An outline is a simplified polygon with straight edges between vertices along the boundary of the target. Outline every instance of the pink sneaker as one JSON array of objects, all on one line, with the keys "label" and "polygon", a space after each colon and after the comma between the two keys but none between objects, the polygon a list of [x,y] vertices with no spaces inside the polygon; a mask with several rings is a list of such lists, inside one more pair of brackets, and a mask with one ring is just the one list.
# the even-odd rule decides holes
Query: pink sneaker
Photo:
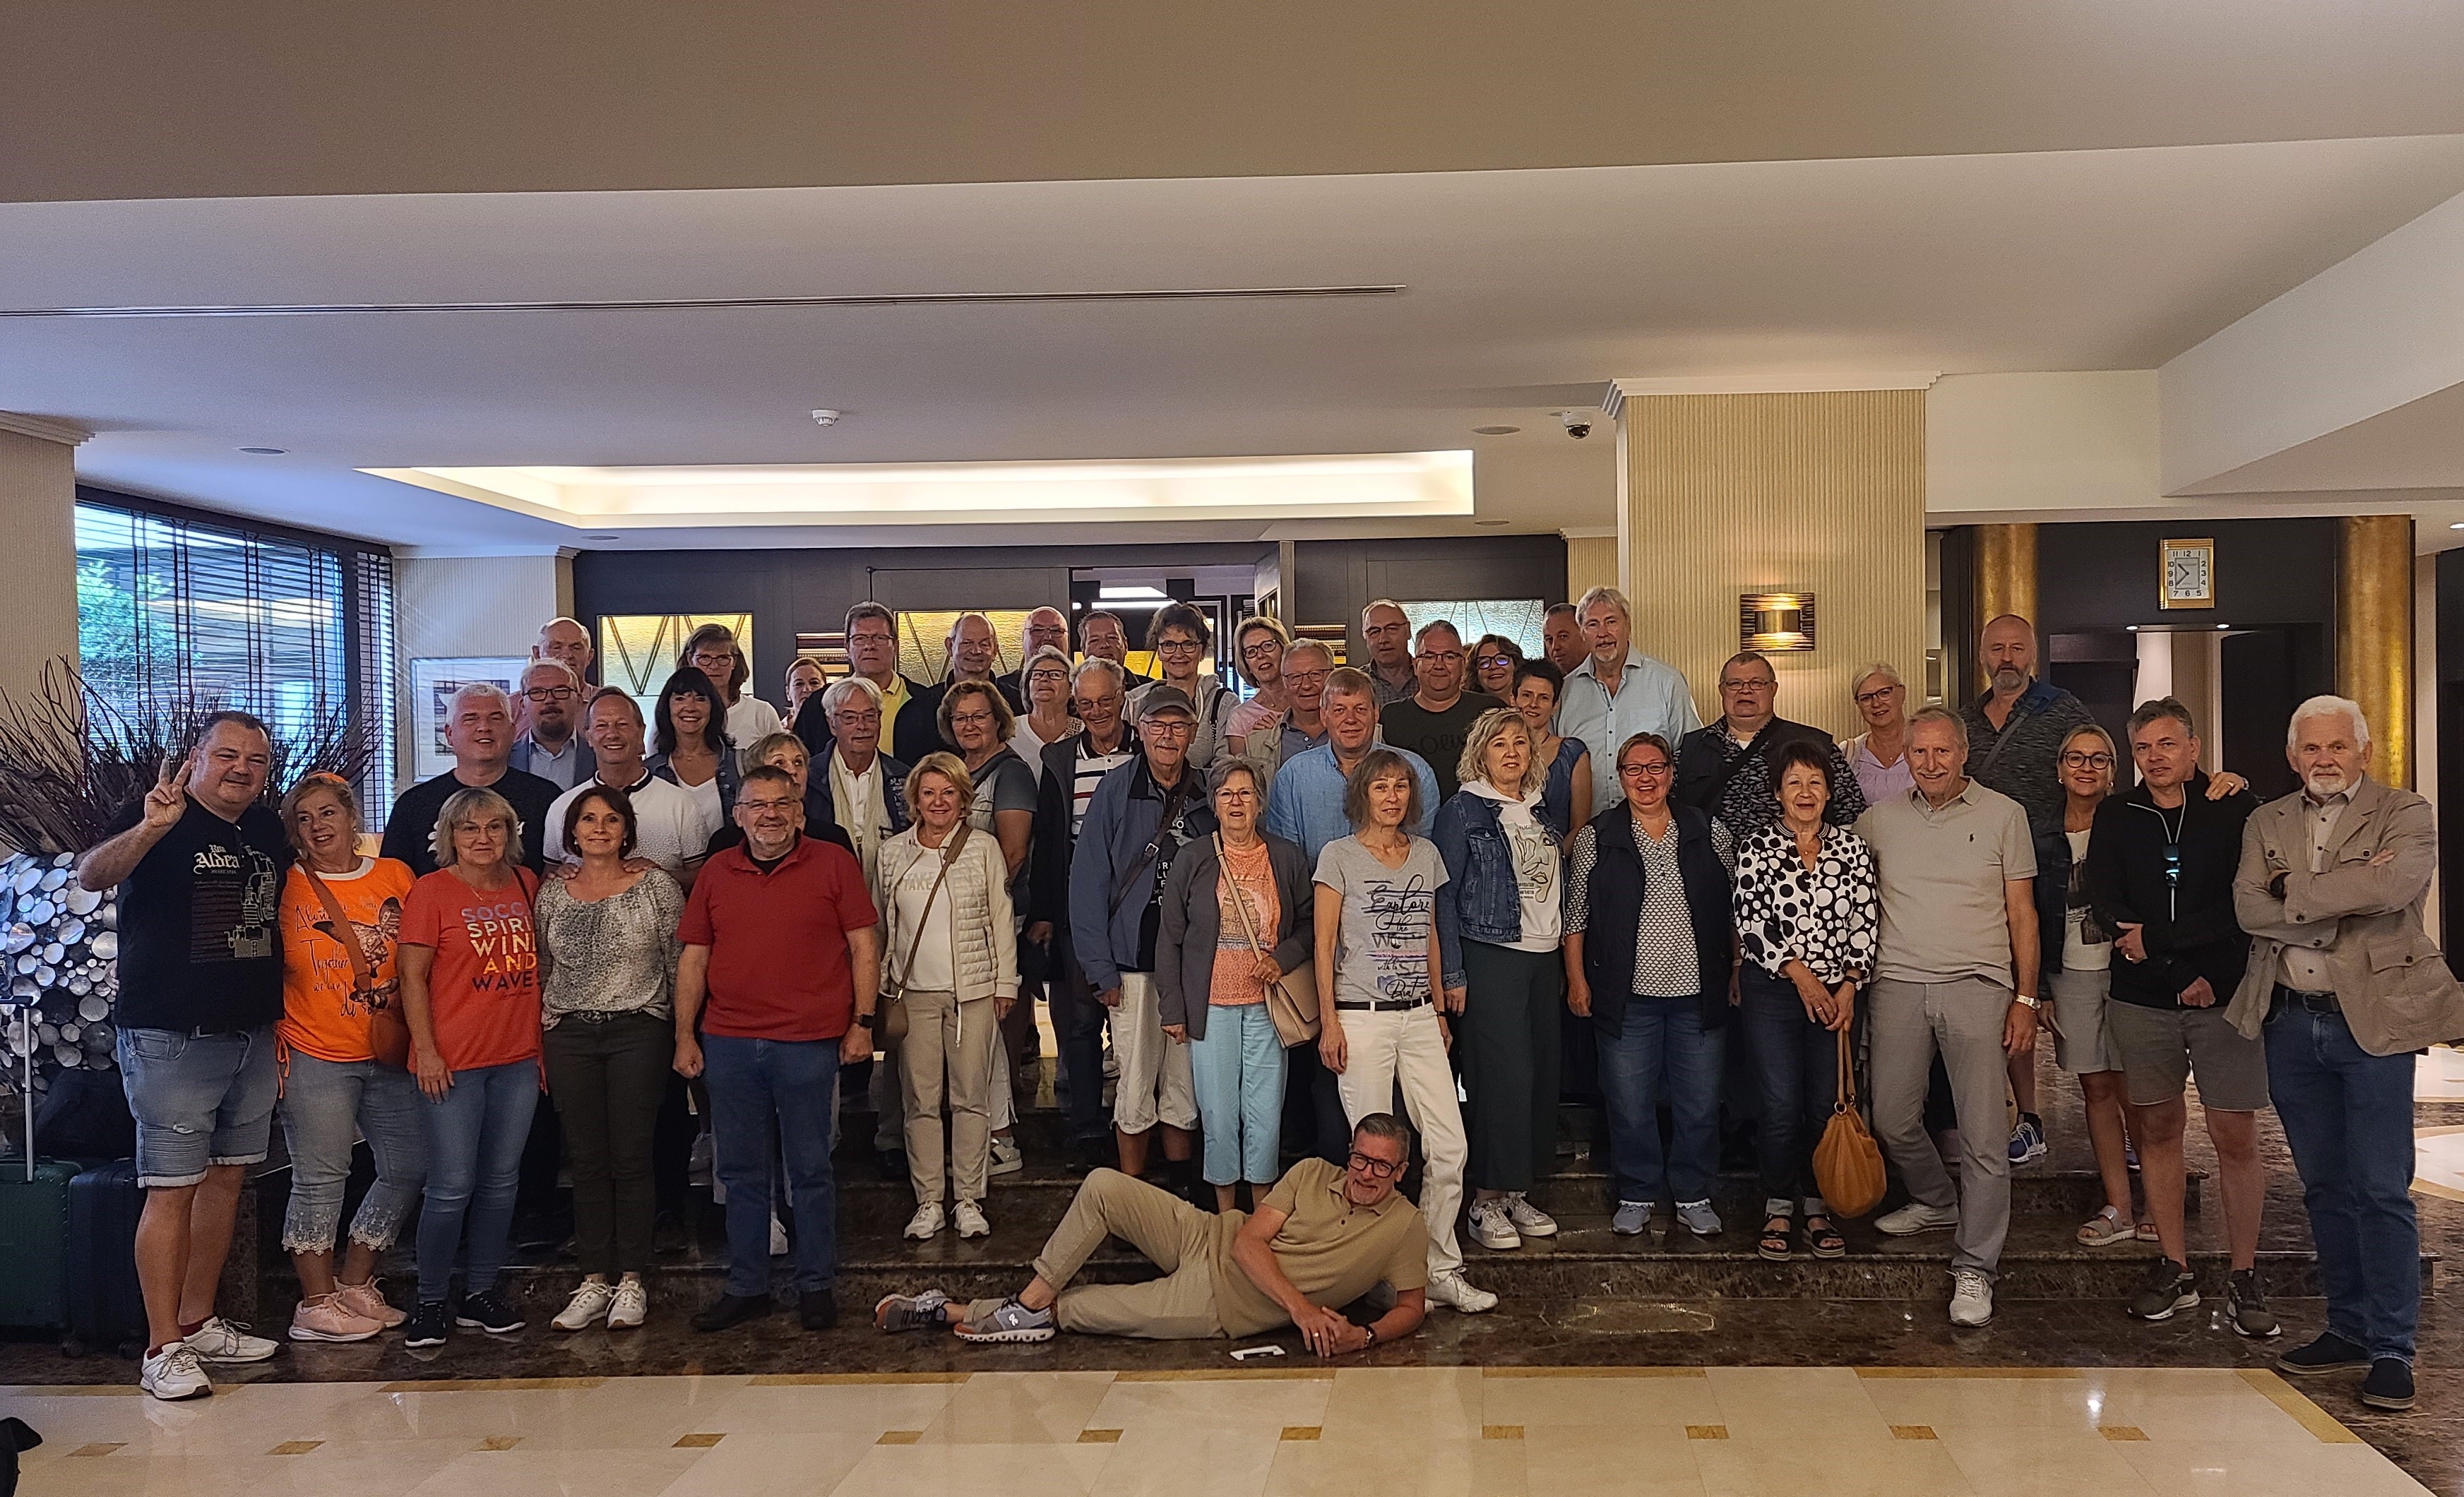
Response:
[{"label": "pink sneaker", "polygon": [[332,1342],[357,1342],[376,1336],[385,1329],[382,1321],[355,1313],[341,1302],[341,1295],[337,1293],[303,1301],[297,1307],[289,1332],[290,1338],[296,1341]]},{"label": "pink sneaker", "polygon": [[352,1314],[362,1318],[375,1320],[385,1329],[392,1329],[401,1325],[408,1318],[407,1313],[391,1306],[382,1293],[378,1280],[373,1278],[365,1284],[356,1285],[338,1283],[332,1300]]}]

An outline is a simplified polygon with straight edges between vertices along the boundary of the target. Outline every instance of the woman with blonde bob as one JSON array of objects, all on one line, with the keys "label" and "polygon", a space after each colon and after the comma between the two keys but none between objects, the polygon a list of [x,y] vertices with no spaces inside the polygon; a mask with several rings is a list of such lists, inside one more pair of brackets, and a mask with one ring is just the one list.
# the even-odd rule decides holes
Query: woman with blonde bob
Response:
[{"label": "woman with blonde bob", "polygon": [[1445,969],[1463,972],[1466,990],[1459,1047],[1465,1093],[1474,1237],[1492,1250],[1518,1248],[1524,1237],[1551,1237],[1558,1225],[1526,1196],[1539,1176],[1553,1170],[1563,992],[1560,836],[1540,806],[1550,769],[1536,755],[1531,727],[1514,708],[1497,708],[1481,715],[1470,727],[1458,769],[1462,788],[1437,812],[1432,834],[1448,877],[1439,896]]},{"label": "woman with blonde bob", "polygon": [[[916,1209],[903,1233],[910,1240],[926,1241],[953,1221],[961,1238],[986,1237],[991,1229],[982,1210],[990,1161],[991,1100],[995,1034],[1016,1000],[1019,983],[1008,873],[997,837],[976,833],[967,822],[975,785],[959,757],[945,751],[925,756],[909,773],[903,790],[915,823],[882,845],[876,862],[872,894],[881,918],[885,1002],[904,1006],[907,1032],[896,1052],[905,1106],[904,1142]],[[944,1103],[952,1115],[946,1140],[956,1203],[945,1211]]]}]

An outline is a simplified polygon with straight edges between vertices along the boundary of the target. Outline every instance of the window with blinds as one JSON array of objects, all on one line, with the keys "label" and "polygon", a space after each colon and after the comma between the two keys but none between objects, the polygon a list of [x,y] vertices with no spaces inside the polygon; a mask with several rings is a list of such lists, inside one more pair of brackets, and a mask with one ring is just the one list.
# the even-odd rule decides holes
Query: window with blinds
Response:
[{"label": "window with blinds", "polygon": [[[318,725],[345,711],[369,722],[382,747],[394,741],[391,556],[349,540],[256,527],[82,490],[77,507],[80,670],[91,688],[124,712],[144,713],[202,702],[251,711],[290,737],[312,736]],[[391,799],[390,753],[380,751],[361,789],[373,825]]]}]

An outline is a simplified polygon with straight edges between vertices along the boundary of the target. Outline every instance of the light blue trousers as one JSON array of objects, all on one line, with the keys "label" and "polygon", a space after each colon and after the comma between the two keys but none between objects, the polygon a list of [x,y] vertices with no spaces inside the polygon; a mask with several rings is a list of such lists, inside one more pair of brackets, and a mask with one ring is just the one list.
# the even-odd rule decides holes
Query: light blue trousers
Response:
[{"label": "light blue trousers", "polygon": [[1202,1177],[1209,1184],[1227,1185],[1245,1179],[1259,1186],[1269,1186],[1280,1178],[1279,1148],[1287,1056],[1265,1002],[1209,1008],[1204,1038],[1191,1041],[1193,1076],[1203,1136]]}]

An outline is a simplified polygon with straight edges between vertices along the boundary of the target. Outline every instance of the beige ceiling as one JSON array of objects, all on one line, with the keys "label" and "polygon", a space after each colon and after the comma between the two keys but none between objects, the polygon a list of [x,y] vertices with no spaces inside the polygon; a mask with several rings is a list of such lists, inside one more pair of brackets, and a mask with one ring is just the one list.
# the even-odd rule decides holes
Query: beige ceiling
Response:
[{"label": "beige ceiling", "polygon": [[2464,132],[2464,7],[2413,0],[2034,0],[2021,4],[1953,0],[1255,0],[1239,6],[1154,4],[1152,0],[907,0],[871,6],[788,0],[411,0],[363,6],[319,0],[15,0],[0,59],[0,201],[419,192],[585,190],[1364,173],[1938,155]]}]

